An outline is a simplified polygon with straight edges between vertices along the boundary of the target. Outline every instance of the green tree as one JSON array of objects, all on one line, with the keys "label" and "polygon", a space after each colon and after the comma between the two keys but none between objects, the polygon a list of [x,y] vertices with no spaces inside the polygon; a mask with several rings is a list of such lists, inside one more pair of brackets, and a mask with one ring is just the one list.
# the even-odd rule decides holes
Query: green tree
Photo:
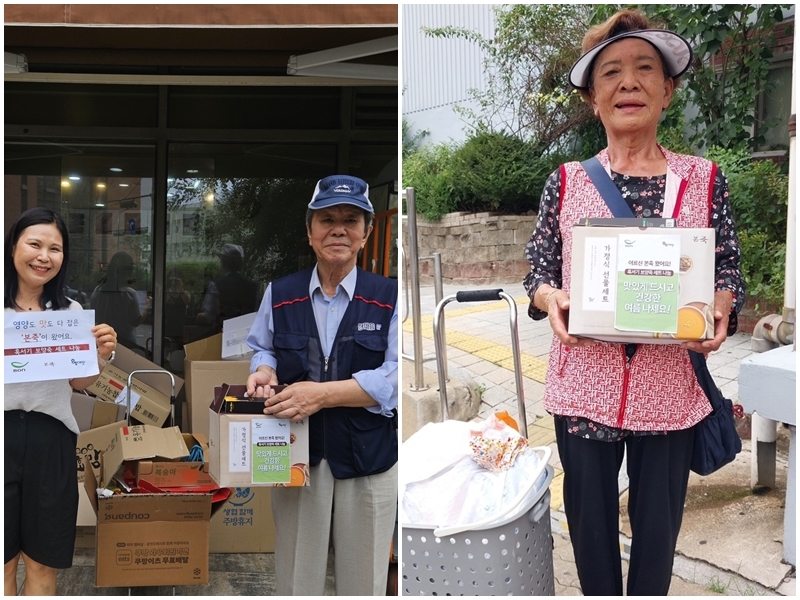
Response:
[{"label": "green tree", "polygon": [[402,157],[405,159],[418,150],[419,150],[425,137],[429,135],[429,130],[420,130],[411,135],[410,131],[411,127],[404,117],[402,120]]},{"label": "green tree", "polygon": [[[694,132],[689,140],[696,148],[707,148],[714,145],[727,148],[747,148],[752,150],[763,141],[763,134],[753,135],[757,100],[760,94],[769,91],[768,73],[775,37],[775,28],[783,19],[783,11],[791,8],[791,4],[724,4],[720,5],[702,4],[658,5],[634,5],[689,40],[694,52],[692,67],[685,77],[690,102],[700,110],[688,125]],[[597,23],[620,5],[604,5],[595,12],[594,18]],[[776,126],[775,120],[765,123],[765,129]]]},{"label": "green tree", "polygon": [[[191,204],[203,206],[198,211],[196,243],[191,250],[191,258],[214,255],[226,243],[232,242],[242,245],[246,256],[243,274],[258,282],[268,282],[297,270],[302,257],[309,253],[303,209],[286,209],[296,203],[297,198],[305,198],[317,180],[274,178],[236,178],[232,179],[176,180],[172,185],[169,206],[172,211]],[[214,195],[213,205],[201,202],[209,193]],[[199,186],[195,187],[197,181],[202,181]]]},{"label": "green tree", "polygon": [[588,27],[591,10],[590,5],[537,5],[519,4],[495,8],[495,33],[489,38],[468,29],[453,26],[424,29],[432,37],[464,39],[476,43],[485,53],[484,73],[487,79],[486,91],[471,90],[470,94],[479,106],[475,111],[461,106],[458,111],[471,123],[476,132],[503,132],[537,144],[545,152],[564,140],[564,134],[591,119],[591,113],[575,91],[569,85],[567,79],[569,68],[579,55],[579,42]]}]

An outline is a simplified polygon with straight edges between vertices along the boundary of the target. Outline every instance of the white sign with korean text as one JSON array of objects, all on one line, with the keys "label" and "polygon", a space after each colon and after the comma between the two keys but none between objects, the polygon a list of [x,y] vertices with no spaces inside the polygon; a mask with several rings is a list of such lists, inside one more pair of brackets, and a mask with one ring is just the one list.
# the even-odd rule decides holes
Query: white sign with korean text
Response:
[{"label": "white sign with korean text", "polygon": [[94,326],[95,314],[93,310],[81,311],[47,311],[32,313],[6,312],[4,333],[5,383],[14,383],[77,378],[99,374],[96,341],[90,329]]}]

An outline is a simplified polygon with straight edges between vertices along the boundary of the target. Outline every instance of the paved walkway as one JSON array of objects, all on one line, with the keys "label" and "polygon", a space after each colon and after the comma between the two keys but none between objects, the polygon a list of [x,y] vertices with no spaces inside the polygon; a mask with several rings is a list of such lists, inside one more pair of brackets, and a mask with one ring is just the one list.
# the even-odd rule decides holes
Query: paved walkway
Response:
[{"label": "paved walkway", "polygon": [[[479,420],[494,412],[504,410],[516,417],[519,413],[510,342],[509,309],[505,301],[484,303],[449,303],[444,311],[449,376],[461,380],[472,379],[482,392]],[[681,535],[691,547],[684,548],[679,540],[670,595],[795,595],[794,569],[781,563],[782,547],[778,541],[765,554],[763,545],[752,546],[752,554],[759,554],[759,567],[749,569],[738,565],[754,563],[746,544],[734,549],[732,557],[710,558],[716,551],[725,555],[731,540],[722,541],[719,548],[707,540],[694,541],[692,528],[695,514],[699,515],[696,528],[702,531],[710,516],[702,511],[708,507],[701,503],[696,514],[687,510]],[[528,300],[521,284],[469,287],[445,285],[445,297],[464,289],[486,289],[501,288],[516,300],[525,403],[530,444],[537,446],[550,446],[553,450],[552,462],[556,473],[551,488],[551,518],[554,534],[554,561],[557,595],[581,595],[568,535],[560,483],[563,475],[556,447],[552,421],[543,408],[544,382],[552,334],[547,321],[533,322],[527,315]],[[720,349],[708,358],[709,369],[726,397],[738,400],[737,380],[740,361],[750,354],[750,334],[738,333],[726,341]],[[738,501],[745,497],[753,498],[749,491],[749,441],[745,440],[745,449],[734,464],[705,479],[692,475],[688,505],[695,489],[700,496],[730,483],[721,479],[739,478],[732,486],[739,491]],[[424,286],[421,290],[423,357],[434,357],[433,328],[432,323],[435,304],[433,286]],[[742,523],[732,525],[719,523],[719,527],[737,527],[736,533],[775,538],[775,532],[782,537],[782,513],[778,510],[770,520],[768,531],[755,530]],[[626,534],[625,496],[628,484],[623,469],[620,479],[620,491],[623,496],[620,541],[624,557],[631,540]],[[414,353],[410,297],[404,315],[409,314],[403,326],[403,354]],[[414,372],[413,363],[404,360],[404,381],[409,382]],[[436,371],[435,359],[425,362],[425,370]],[[779,506],[785,490],[772,490]],[[709,550],[704,557],[696,552],[695,546]],[[769,572],[770,576],[757,574]]]}]

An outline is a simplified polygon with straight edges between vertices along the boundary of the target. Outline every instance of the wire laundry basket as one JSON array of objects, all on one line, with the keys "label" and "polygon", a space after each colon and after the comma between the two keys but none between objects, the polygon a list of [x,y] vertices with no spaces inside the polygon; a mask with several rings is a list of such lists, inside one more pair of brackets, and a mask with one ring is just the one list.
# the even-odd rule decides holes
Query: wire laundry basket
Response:
[{"label": "wire laundry basket", "polygon": [[[550,485],[554,472],[548,462],[552,452],[547,446],[532,449],[544,453],[530,481],[530,487],[506,506],[505,512],[469,525],[444,527],[402,523],[402,595],[555,595],[552,552],[553,548],[550,519]],[[517,326],[517,309],[515,300],[501,289],[491,290],[462,291],[439,301],[434,314],[434,340],[436,344],[443,422],[449,418],[444,365],[442,315],[444,307],[450,302],[472,302],[504,300],[508,303],[512,353],[519,406],[520,433],[527,438],[527,426]]]},{"label": "wire laundry basket", "polygon": [[402,595],[555,595],[550,517],[550,493],[548,488],[553,476],[553,467],[547,464],[545,483],[532,491],[523,503],[523,510],[517,510],[500,521],[483,527],[450,533],[444,527],[441,531],[432,526],[402,525]]}]

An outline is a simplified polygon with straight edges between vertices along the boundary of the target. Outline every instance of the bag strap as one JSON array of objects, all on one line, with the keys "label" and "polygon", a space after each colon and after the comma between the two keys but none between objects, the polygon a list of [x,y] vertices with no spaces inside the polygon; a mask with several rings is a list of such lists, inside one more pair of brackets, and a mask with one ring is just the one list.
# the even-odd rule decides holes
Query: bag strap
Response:
[{"label": "bag strap", "polygon": [[706,359],[704,354],[689,350],[689,354],[696,377],[698,382],[705,393],[714,411],[722,409],[722,404],[720,401],[720,393],[708,369]]},{"label": "bag strap", "polygon": [[612,213],[617,218],[634,218],[634,214],[596,156],[580,163]]}]

